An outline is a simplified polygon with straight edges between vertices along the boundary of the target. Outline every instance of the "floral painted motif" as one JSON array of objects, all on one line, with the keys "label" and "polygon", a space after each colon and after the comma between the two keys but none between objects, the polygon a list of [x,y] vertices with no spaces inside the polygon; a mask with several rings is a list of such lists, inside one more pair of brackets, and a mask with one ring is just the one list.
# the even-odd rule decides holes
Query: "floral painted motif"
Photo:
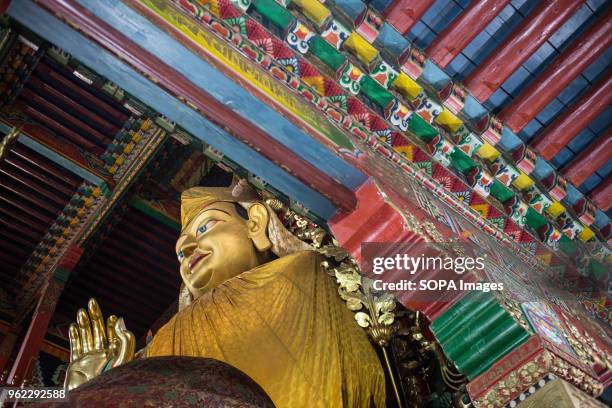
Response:
[{"label": "floral painted motif", "polygon": [[393,104],[385,113],[385,118],[390,121],[393,125],[397,126],[401,131],[406,131],[408,128],[409,118],[412,112],[407,107],[402,104],[396,99]]},{"label": "floral painted motif", "polygon": [[286,40],[290,47],[302,54],[307,54],[309,47],[308,42],[316,35],[311,31],[303,24],[296,19],[295,22],[289,30],[286,36]]},{"label": "floral painted motif", "polygon": [[494,181],[494,177],[485,171],[480,171],[476,177],[476,182],[474,186],[474,190],[482,196],[486,198],[490,195],[490,190],[492,185]]},{"label": "floral painted motif", "polygon": [[321,33],[321,37],[326,41],[337,49],[340,49],[342,45],[349,37],[351,33],[349,30],[336,20],[331,20]]},{"label": "floral painted motif", "polygon": [[393,83],[399,74],[393,67],[383,60],[380,60],[376,65],[374,69],[371,71],[370,76],[386,89]]},{"label": "floral painted motif", "polygon": [[358,95],[361,89],[360,82],[364,74],[350,62],[347,63],[341,70],[339,81],[339,85],[344,89],[350,93],[354,95]]},{"label": "floral painted motif", "polygon": [[434,119],[442,112],[444,108],[430,98],[424,98],[419,105],[415,110],[416,113],[428,123],[433,123]]},{"label": "floral painted motif", "polygon": [[237,8],[245,12],[247,11],[251,4],[251,0],[232,0],[232,4]]},{"label": "floral painted motif", "polygon": [[501,156],[491,162],[490,168],[495,176],[501,183],[507,187],[511,185],[514,180],[519,177],[519,172],[512,166]]}]

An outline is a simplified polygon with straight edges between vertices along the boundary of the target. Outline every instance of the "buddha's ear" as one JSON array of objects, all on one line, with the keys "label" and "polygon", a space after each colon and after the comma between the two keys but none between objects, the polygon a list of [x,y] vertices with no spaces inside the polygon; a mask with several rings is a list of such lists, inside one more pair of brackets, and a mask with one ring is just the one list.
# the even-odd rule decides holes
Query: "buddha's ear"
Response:
[{"label": "buddha's ear", "polygon": [[253,242],[258,251],[263,252],[268,250],[273,246],[268,236],[267,228],[269,220],[269,214],[267,208],[262,204],[256,203],[249,206],[248,213],[249,219],[247,222],[247,226],[249,237]]}]

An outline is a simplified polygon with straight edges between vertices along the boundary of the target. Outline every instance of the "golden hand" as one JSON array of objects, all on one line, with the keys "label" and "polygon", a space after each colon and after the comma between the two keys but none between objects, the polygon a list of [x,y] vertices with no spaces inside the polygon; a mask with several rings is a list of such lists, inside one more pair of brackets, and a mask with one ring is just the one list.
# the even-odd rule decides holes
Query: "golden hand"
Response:
[{"label": "golden hand", "polygon": [[105,330],[102,314],[97,301],[92,298],[88,304],[89,313],[81,308],[77,313],[77,324],[71,324],[69,331],[71,353],[69,366],[66,374],[65,387],[70,390],[92,379],[104,371],[130,361],[134,358],[135,338],[133,334],[126,329],[122,318],[112,315],[108,317]]}]

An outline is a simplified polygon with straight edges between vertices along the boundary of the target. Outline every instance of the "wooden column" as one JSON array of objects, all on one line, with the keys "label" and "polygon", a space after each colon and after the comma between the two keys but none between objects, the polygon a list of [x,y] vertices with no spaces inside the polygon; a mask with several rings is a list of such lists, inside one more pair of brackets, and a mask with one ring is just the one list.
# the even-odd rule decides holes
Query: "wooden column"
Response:
[{"label": "wooden column", "polygon": [[70,273],[75,267],[83,252],[82,248],[73,246],[59,263],[42,290],[25,337],[21,345],[15,361],[7,379],[8,384],[14,386],[20,386],[25,382],[30,380],[36,360],[40,351],[50,321],[65,284]]},{"label": "wooden column", "polygon": [[14,324],[10,326],[9,331],[8,331],[0,344],[0,373],[3,373],[11,357],[17,340],[19,336],[20,327]]},{"label": "wooden column", "polygon": [[31,377],[33,368],[44,339],[45,334],[47,330],[49,322],[55,309],[55,305],[63,288],[63,284],[53,278],[45,287],[41,293],[39,301],[33,314],[31,322],[14,364],[9,374],[7,384],[14,386],[20,386]]},{"label": "wooden column", "polygon": [[608,76],[592,85],[590,89],[565,111],[543,130],[543,132],[535,138],[531,145],[536,150],[541,154],[544,159],[550,160],[593,120],[598,116],[609,106],[612,101],[612,76]]},{"label": "wooden column", "polygon": [[583,1],[573,0],[559,0],[555,1],[541,1],[539,6],[528,15],[525,19],[496,50],[481,63],[476,68],[465,80],[466,87],[479,102],[485,102],[515,71],[525,61],[555,32],[559,29],[564,22],[582,5]]},{"label": "wooden column", "polygon": [[444,68],[486,27],[500,12],[511,0],[481,0],[472,2],[463,12],[444,29],[438,35],[427,49],[426,53],[440,68]]},{"label": "wooden column", "polygon": [[383,18],[403,35],[406,35],[414,25],[425,13],[434,2],[433,0],[399,0],[394,2],[385,9],[383,13]]},{"label": "wooden column", "polygon": [[581,185],[586,179],[603,166],[612,158],[612,131],[608,131],[607,133],[597,138],[578,155],[566,166],[562,169],[561,173],[576,186]]},{"label": "wooden column", "polygon": [[579,75],[612,44],[612,9],[603,15],[585,32],[568,47],[526,88],[502,110],[499,117],[513,132],[517,133],[533,119]]}]

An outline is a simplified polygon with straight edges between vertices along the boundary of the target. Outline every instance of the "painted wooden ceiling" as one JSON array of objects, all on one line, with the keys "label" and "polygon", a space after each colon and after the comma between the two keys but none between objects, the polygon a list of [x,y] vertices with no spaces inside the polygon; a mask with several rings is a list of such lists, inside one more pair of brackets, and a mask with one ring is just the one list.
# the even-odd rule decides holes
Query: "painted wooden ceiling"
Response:
[{"label": "painted wooden ceiling", "polygon": [[[105,312],[121,314],[134,323],[134,329],[140,336],[175,299],[178,287],[173,247],[176,231],[138,209],[129,205],[105,238],[85,260],[67,287],[58,310],[68,317],[76,305],[84,305],[89,296],[97,296]],[[13,281],[16,274],[84,179],[22,143],[16,143],[8,153],[0,166],[0,215],[3,257],[9,267],[0,276],[7,282]],[[99,156],[113,141],[112,135],[122,128],[131,114],[127,108],[93,85],[75,76],[74,72],[45,55],[36,66],[15,102],[16,106],[39,125],[88,153]],[[231,82],[218,73],[210,72],[195,56],[183,53],[184,69],[200,63],[202,69],[183,73],[193,81],[205,84],[243,115],[255,115],[259,125],[284,144],[297,150],[304,145],[305,157],[349,190],[355,189],[365,179],[364,175],[309,139],[305,132],[286,121],[272,109],[247,99],[252,95],[230,87],[227,96],[222,95],[222,88]],[[427,51],[443,38],[450,26],[469,11],[474,2],[454,0],[410,1],[411,7],[420,7],[412,22],[399,18],[392,23],[393,10],[407,2],[380,0],[365,2],[358,0],[338,0],[332,3],[355,20],[368,6],[386,19],[376,40],[383,48],[400,50],[412,43]],[[553,34],[516,68],[497,90],[481,102],[483,107],[492,114],[503,114],[524,89],[541,79],[541,74],[580,36],[608,15],[609,5],[602,1],[590,0],[579,3]],[[207,129],[212,144],[217,143],[235,154],[234,159],[252,170],[270,169],[270,183],[287,193],[304,199],[307,205],[323,218],[329,217],[337,207],[304,184],[288,178],[279,166],[268,163],[258,168],[265,161],[232,144],[217,128],[167,101],[165,97],[140,84],[141,78],[106,61],[97,67],[106,74],[118,70],[117,79],[133,83],[147,104],[158,104],[164,110],[184,119],[180,124],[190,129]],[[516,34],[516,29],[537,17],[539,1],[505,1],[498,14],[442,68],[440,75],[464,82],[481,66],[495,57],[496,53]],[[572,102],[609,77],[611,51],[606,48],[546,106],[516,134],[523,142],[530,144],[556,120],[573,112]],[[610,138],[611,108],[607,107],[549,161],[556,171],[563,171]],[[586,195],[609,189],[611,164],[608,159],[576,187]],[[104,58],[94,46],[83,44],[83,58]],[[604,212],[608,210],[610,196],[601,201]],[[142,242],[134,239],[134,230],[146,237]],[[147,253],[162,254],[155,260],[148,259]],[[112,256],[119,261],[109,265],[108,259]]]}]

